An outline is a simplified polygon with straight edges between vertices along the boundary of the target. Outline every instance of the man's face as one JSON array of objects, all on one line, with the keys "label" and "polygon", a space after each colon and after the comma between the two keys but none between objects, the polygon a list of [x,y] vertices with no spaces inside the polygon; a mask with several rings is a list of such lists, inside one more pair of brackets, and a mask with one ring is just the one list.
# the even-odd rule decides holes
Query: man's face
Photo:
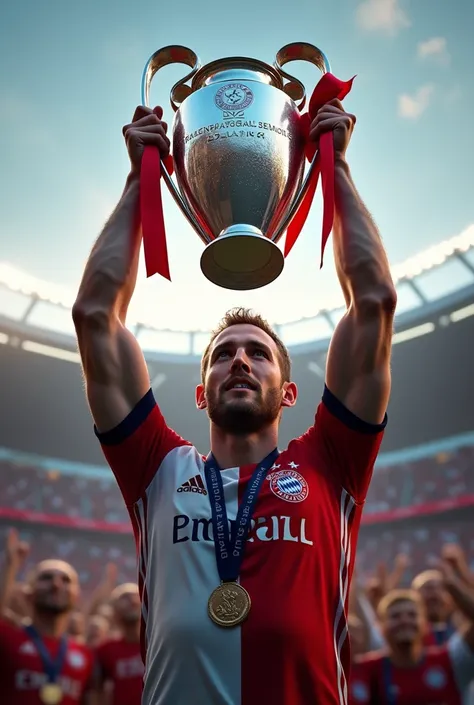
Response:
[{"label": "man's face", "polygon": [[86,643],[91,648],[96,648],[107,638],[109,626],[107,620],[95,614],[89,621],[86,632]]},{"label": "man's face", "polygon": [[68,634],[76,639],[79,639],[83,637],[85,632],[85,621],[83,613],[79,611],[75,611],[70,614],[68,628]]},{"label": "man's face", "polygon": [[33,608],[40,612],[55,615],[63,614],[71,611],[77,602],[79,594],[79,583],[77,574],[70,564],[57,560],[48,560],[39,564],[32,582],[30,591]]},{"label": "man's face", "polygon": [[276,344],[268,334],[256,326],[248,324],[240,324],[229,327],[217,336],[210,351],[209,362],[206,374],[205,386],[199,385],[197,392],[198,407],[207,409],[210,419],[216,426],[229,433],[237,435],[245,435],[258,432],[278,419],[282,406],[292,406],[296,400],[296,386],[291,383],[282,383],[279,352]]},{"label": "man's face", "polygon": [[452,600],[444,587],[441,579],[430,579],[420,586],[418,590],[421,597],[425,605],[429,623],[445,623],[449,618],[453,609]]},{"label": "man's face", "polygon": [[116,599],[113,606],[115,615],[118,622],[122,623],[134,623],[140,620],[141,616],[141,603],[138,591],[129,591],[125,592]]},{"label": "man's face", "polygon": [[415,602],[411,600],[402,600],[391,605],[388,609],[382,623],[384,635],[388,644],[393,647],[409,647],[422,638],[425,632],[426,625],[423,613],[419,605]]}]

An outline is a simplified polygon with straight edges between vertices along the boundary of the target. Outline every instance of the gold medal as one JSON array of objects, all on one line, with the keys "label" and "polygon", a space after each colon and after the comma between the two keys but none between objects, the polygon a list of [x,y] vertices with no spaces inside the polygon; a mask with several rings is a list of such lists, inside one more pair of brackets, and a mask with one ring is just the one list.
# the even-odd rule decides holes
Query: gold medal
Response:
[{"label": "gold medal", "polygon": [[211,619],[216,625],[227,628],[233,627],[242,623],[248,616],[251,606],[251,599],[249,593],[239,584],[235,582],[224,582],[213,591],[208,601],[208,613]]},{"label": "gold medal", "polygon": [[47,705],[57,705],[62,702],[63,696],[63,692],[60,686],[56,683],[47,683],[42,685],[39,691],[39,695],[41,702]]}]

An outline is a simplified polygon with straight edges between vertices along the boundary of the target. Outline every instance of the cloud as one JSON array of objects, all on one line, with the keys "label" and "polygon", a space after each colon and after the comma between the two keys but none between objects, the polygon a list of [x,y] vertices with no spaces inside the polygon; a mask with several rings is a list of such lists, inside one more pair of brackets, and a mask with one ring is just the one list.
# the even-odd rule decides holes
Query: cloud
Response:
[{"label": "cloud", "polygon": [[356,15],[356,19],[359,26],[363,29],[369,31],[379,31],[393,36],[400,30],[410,26],[411,22],[408,16],[401,6],[399,0],[364,0],[357,8]]},{"label": "cloud", "polygon": [[417,47],[417,54],[420,59],[433,59],[446,66],[450,60],[450,56],[448,51],[446,38],[442,37],[435,37],[419,43]]},{"label": "cloud", "polygon": [[427,84],[420,87],[413,95],[403,94],[398,97],[398,114],[403,118],[415,120],[423,114],[429,106],[434,92],[434,84]]}]

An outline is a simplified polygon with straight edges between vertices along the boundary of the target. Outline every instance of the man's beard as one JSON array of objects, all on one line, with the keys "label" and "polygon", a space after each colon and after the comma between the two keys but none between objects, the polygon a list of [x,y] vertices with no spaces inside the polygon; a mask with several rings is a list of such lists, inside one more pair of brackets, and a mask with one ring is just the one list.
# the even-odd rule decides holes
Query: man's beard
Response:
[{"label": "man's beard", "polygon": [[57,616],[65,614],[71,611],[71,607],[70,604],[56,604],[52,603],[37,602],[35,605],[35,611],[43,615]]},{"label": "man's beard", "polygon": [[252,399],[244,398],[235,398],[230,401],[223,400],[222,395],[226,393],[219,390],[216,394],[206,391],[207,409],[209,418],[218,428],[232,435],[243,436],[258,432],[270,425],[278,418],[281,410],[281,403],[282,393],[281,389],[276,387],[268,390],[263,398],[260,391],[252,391]]},{"label": "man's beard", "polygon": [[135,623],[139,623],[141,620],[141,610],[136,610],[138,611],[133,611],[127,612],[121,615],[117,620],[128,626]]}]

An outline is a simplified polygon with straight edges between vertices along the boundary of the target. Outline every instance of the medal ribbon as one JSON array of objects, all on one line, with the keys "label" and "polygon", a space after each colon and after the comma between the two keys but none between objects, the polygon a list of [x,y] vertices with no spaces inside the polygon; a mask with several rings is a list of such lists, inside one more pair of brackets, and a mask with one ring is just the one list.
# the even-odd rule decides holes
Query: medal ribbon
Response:
[{"label": "medal ribbon", "polygon": [[46,675],[49,683],[56,683],[57,679],[61,672],[63,667],[67,650],[67,640],[65,636],[61,638],[57,655],[55,660],[53,660],[50,653],[37,629],[32,625],[28,625],[23,628],[30,637],[34,644],[42,661],[44,672]]},{"label": "medal ribbon", "polygon": [[[284,257],[288,255],[295,243],[307,219],[312,203],[320,175],[321,175],[323,198],[323,216],[320,266],[322,267],[325,247],[334,223],[335,201],[335,175],[334,152],[334,140],[332,131],[321,135],[319,143],[319,153],[317,157],[318,162],[315,166],[311,175],[307,190],[298,209],[287,230],[284,251]],[[350,92],[354,78],[346,82],[340,80],[330,73],[325,73],[316,86],[310,100],[308,111],[301,116],[307,140],[306,153],[307,160],[312,161],[316,152],[316,145],[309,140],[309,134],[311,123],[320,108],[331,100],[337,99],[341,100]]]},{"label": "medal ribbon", "polygon": [[264,480],[279,454],[276,448],[262,462],[258,464],[249,481],[243,498],[238,508],[235,526],[235,531],[231,533],[228,520],[221,471],[211,452],[206,461],[204,469],[211,507],[213,532],[217,567],[220,579],[224,582],[236,581],[239,576],[247,538],[255,505]]},{"label": "medal ribbon", "polygon": [[[392,666],[391,661],[389,657],[384,657],[382,661],[382,670],[383,680],[384,694],[386,698],[386,705],[397,705],[398,698],[397,695],[397,690],[393,687],[392,678]],[[422,663],[425,657],[422,657],[421,661],[418,663]]]},{"label": "medal ribbon", "polygon": [[396,692],[392,685],[392,671],[391,662],[389,657],[384,657],[382,663],[383,675],[384,693],[386,700],[387,705],[396,705],[397,701],[397,697]]}]

